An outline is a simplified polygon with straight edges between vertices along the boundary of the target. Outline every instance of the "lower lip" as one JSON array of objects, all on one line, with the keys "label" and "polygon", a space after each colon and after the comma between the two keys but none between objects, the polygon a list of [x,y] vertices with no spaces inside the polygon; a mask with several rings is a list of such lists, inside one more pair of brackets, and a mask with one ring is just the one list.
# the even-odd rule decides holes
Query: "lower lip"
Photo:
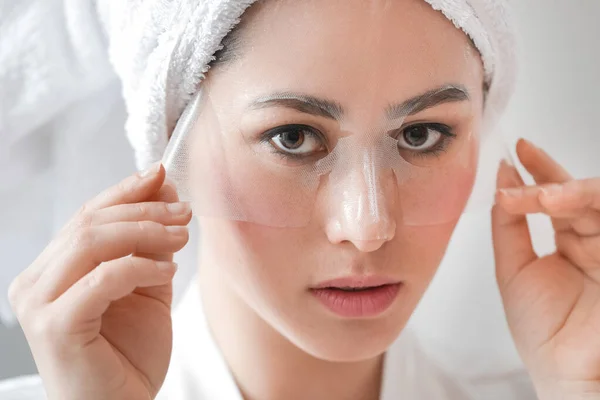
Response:
[{"label": "lower lip", "polygon": [[382,313],[391,306],[398,294],[401,284],[398,283],[385,285],[370,289],[359,291],[345,291],[338,289],[329,288],[315,289],[311,290],[317,299],[330,310],[339,316],[351,318],[369,317],[373,317]]}]

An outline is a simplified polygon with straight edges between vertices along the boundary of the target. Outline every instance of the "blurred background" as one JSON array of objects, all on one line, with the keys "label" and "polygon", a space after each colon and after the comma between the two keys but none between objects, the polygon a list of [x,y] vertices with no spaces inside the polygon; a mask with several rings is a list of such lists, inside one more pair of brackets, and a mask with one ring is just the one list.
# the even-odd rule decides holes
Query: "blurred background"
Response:
[{"label": "blurred background", "polygon": [[[120,87],[106,60],[93,60],[101,74],[88,79],[81,70],[74,71],[89,89],[78,98],[77,87],[65,88],[69,101],[57,101],[56,110],[35,110],[36,124],[25,121],[15,128],[0,134],[0,282],[8,282],[19,269],[28,266],[45,246],[53,234],[84,201],[135,170],[132,153],[123,133],[124,107],[119,97]],[[579,178],[600,176],[600,124],[596,121],[600,113],[600,0],[518,0],[513,3],[520,37],[519,56],[521,67],[516,93],[502,125],[507,140],[511,145],[520,137],[526,137],[545,149]],[[484,379],[519,373],[522,367],[509,335],[495,282],[489,215],[465,215],[458,226],[447,255],[435,279],[411,321],[428,351],[441,363],[467,378]],[[26,342],[7,307],[6,288],[0,285],[0,379],[36,372]],[[536,251],[544,254],[553,250],[551,224],[541,216],[530,218]],[[178,257],[180,265],[192,265],[195,251],[194,245],[188,245]],[[0,2],[0,38],[10,24],[10,7],[3,9]],[[10,100],[5,91],[0,96],[0,118],[7,118]],[[1,40],[0,61],[10,60],[11,44]],[[183,286],[193,271],[189,268],[179,273],[175,286]],[[26,125],[12,142],[9,154],[2,150],[8,147],[3,139]],[[0,82],[11,77],[3,73],[0,66]],[[15,39],[14,47],[26,44]]]}]

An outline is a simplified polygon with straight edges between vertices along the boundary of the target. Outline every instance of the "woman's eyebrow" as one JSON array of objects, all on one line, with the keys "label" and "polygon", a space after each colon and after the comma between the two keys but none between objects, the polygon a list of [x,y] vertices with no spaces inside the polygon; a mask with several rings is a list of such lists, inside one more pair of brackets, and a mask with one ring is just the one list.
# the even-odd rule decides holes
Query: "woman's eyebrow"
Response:
[{"label": "woman's eyebrow", "polygon": [[323,117],[338,120],[341,118],[344,113],[343,107],[337,102],[299,93],[285,92],[278,92],[253,100],[250,104],[250,109],[260,109],[270,107],[284,107],[294,109],[301,112]]},{"label": "woman's eyebrow", "polygon": [[[304,113],[336,120],[339,120],[344,114],[344,109],[340,103],[331,100],[323,99],[313,96],[299,93],[289,92],[277,92],[255,99],[250,103],[249,108],[254,109],[262,109],[270,107],[283,107],[293,109]],[[467,89],[463,85],[451,84],[436,88],[413,97],[399,104],[390,105],[385,111],[389,119],[397,119],[421,112],[426,109],[431,108],[444,103],[453,102],[466,101],[470,99]]]},{"label": "woman's eyebrow", "polygon": [[464,86],[456,84],[449,84],[428,91],[419,95],[413,97],[399,104],[391,105],[387,108],[386,112],[389,119],[398,119],[421,112],[425,110],[445,103],[466,101],[471,100],[468,91]]}]

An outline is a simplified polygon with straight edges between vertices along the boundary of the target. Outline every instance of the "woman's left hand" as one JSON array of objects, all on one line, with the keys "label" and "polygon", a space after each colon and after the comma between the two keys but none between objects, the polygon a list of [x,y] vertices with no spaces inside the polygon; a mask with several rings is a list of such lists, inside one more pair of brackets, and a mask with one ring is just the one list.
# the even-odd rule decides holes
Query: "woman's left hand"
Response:
[{"label": "woman's left hand", "polygon": [[[506,164],[501,165],[498,177],[497,203],[492,213],[497,278],[510,328],[520,354],[529,371],[541,400],[568,399],[600,399],[600,177],[576,181],[557,163],[544,152],[527,141],[521,140],[517,146],[517,153],[523,165],[536,181],[536,186],[525,186],[516,169]],[[540,258],[534,252],[525,215],[533,213],[543,213],[551,217],[555,234],[556,252]]]}]

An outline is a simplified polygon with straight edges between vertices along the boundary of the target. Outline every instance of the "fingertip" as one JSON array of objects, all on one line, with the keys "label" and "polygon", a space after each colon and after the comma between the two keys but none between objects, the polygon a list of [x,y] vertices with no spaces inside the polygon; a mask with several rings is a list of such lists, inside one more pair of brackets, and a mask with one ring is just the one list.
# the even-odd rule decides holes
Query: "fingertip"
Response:
[{"label": "fingertip", "polygon": [[178,264],[172,261],[155,261],[155,264],[160,272],[169,277],[170,277],[174,276],[178,269]]},{"label": "fingertip", "polygon": [[517,144],[517,149],[538,151],[541,149],[531,141],[522,137],[518,139]]},{"label": "fingertip", "polygon": [[497,177],[496,188],[499,189],[510,188],[520,186],[524,184],[516,168],[512,164],[511,166],[510,160],[503,159],[500,164]]},{"label": "fingertip", "polygon": [[168,203],[174,203],[179,201],[179,198],[175,184],[166,177],[163,181],[161,186],[157,193],[149,201],[160,201]]},{"label": "fingertip", "polygon": [[508,195],[507,191],[501,188],[496,190],[495,199],[495,204],[493,205],[497,205],[503,208],[506,208],[506,203]]},{"label": "fingertip", "polygon": [[139,172],[139,176],[142,178],[156,178],[162,175],[164,175],[165,171],[162,162],[157,162],[152,164],[145,169]]},{"label": "fingertip", "polygon": [[538,147],[528,140],[524,138],[520,138],[517,142],[516,146],[516,150],[517,156],[522,163],[526,168],[532,161],[532,157],[536,155],[539,151]]},{"label": "fingertip", "polygon": [[509,165],[507,160],[503,158],[500,162],[497,173],[496,186],[497,192],[497,194],[499,189],[504,187],[504,183],[506,179],[505,177],[507,174]]},{"label": "fingertip", "polygon": [[164,182],[163,184],[163,188],[162,189],[166,200],[171,200],[169,201],[175,202],[179,201],[179,198],[176,186],[172,181],[167,178]]},{"label": "fingertip", "polygon": [[162,163],[158,162],[153,164],[146,169],[134,175],[138,178],[137,184],[139,188],[143,188],[144,191],[149,190],[150,192],[143,198],[147,199],[149,196],[153,196],[162,186],[166,176],[166,173]]},{"label": "fingertip", "polygon": [[160,163],[155,163],[143,171],[139,171],[126,177],[118,183],[100,193],[84,205],[84,208],[88,210],[96,210],[113,206],[119,204],[134,203],[143,201],[154,195],[160,188],[165,177],[165,173],[164,169]]},{"label": "fingertip", "polygon": [[184,220],[185,221],[185,225],[188,225],[191,221],[193,217],[193,210],[191,206],[190,207],[189,213],[188,211]]}]

